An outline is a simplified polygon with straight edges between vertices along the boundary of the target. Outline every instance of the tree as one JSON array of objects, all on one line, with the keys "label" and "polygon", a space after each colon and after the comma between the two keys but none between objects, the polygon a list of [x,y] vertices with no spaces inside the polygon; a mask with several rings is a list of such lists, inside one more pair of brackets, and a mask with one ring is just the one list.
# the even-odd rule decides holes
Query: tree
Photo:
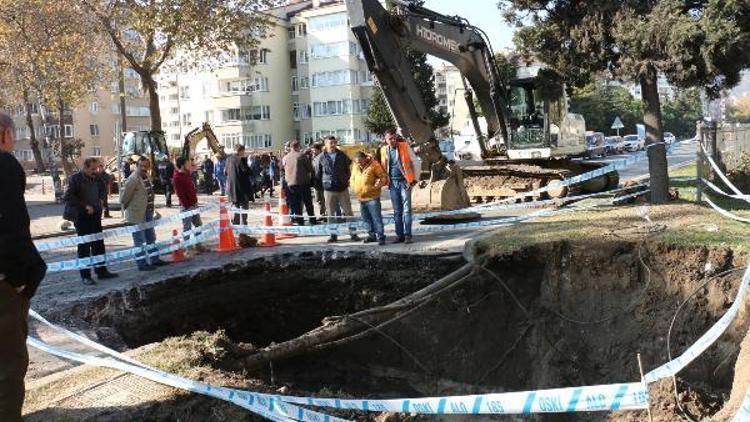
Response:
[{"label": "tree", "polygon": [[738,123],[750,123],[750,95],[744,95],[734,99],[728,104],[726,112],[727,120]]},{"label": "tree", "polygon": [[[623,79],[637,81],[641,86],[644,118],[649,144],[661,141],[663,121],[657,83],[660,74],[665,75],[670,82],[679,87],[703,87],[709,96],[715,97],[724,89],[739,82],[739,72],[750,63],[750,6],[746,2],[690,1],[673,0],[614,2],[606,0],[592,0],[584,2],[563,2],[552,0],[501,0],[500,7],[508,21],[521,26],[514,39],[523,53],[532,55],[557,71],[570,83],[580,86],[588,82],[592,75],[604,72]],[[666,152],[662,143],[648,148],[651,191],[653,203],[662,203],[668,199],[668,186]]]},{"label": "tree", "polygon": [[703,119],[703,107],[698,89],[679,90],[674,97],[665,102],[663,114],[664,122],[664,128],[679,137],[688,138],[695,135],[696,127],[696,122]]},{"label": "tree", "polygon": [[619,134],[626,134],[635,132],[635,125],[641,123],[643,119],[643,113],[640,101],[634,99],[626,89],[618,86],[610,86],[598,80],[579,88],[574,88],[570,101],[570,111],[584,116],[587,130],[604,132],[609,135],[611,126],[615,119],[619,117],[625,127]]},{"label": "tree", "polygon": [[[434,70],[427,60],[427,54],[416,51],[410,50],[406,54],[411,67],[415,81],[420,91],[425,106],[428,111],[431,124],[433,129],[436,129],[447,126],[450,120],[450,116],[442,112],[438,107],[439,102],[435,91]],[[395,123],[390,115],[390,110],[380,88],[376,88],[372,94],[368,116],[365,123],[367,128],[377,133],[382,133],[382,130],[372,130],[368,124],[372,124],[379,129],[386,128],[391,122],[394,128]],[[419,5],[424,5],[424,0],[416,0],[412,2]],[[393,5],[387,1],[386,6],[389,10],[393,10]],[[385,117],[386,115],[390,116],[390,122]],[[373,117],[372,121],[370,118],[371,114]]]},{"label": "tree", "polygon": [[379,86],[375,86],[372,91],[369,108],[364,123],[367,130],[373,133],[380,134],[384,133],[387,129],[396,129],[396,124],[389,108],[384,94]]},{"label": "tree", "polygon": [[127,63],[140,77],[144,90],[148,93],[152,130],[162,130],[157,84],[154,76],[168,60],[172,60],[176,66],[189,67],[227,59],[229,52],[252,61],[254,50],[266,33],[270,20],[258,10],[272,6],[277,2],[273,0],[165,0],[161,1],[143,0],[80,0],[94,16],[109,37],[116,49],[125,59]]},{"label": "tree", "polygon": [[[31,114],[31,96],[39,96],[43,102],[52,105],[57,111],[60,130],[60,151],[66,150],[64,131],[64,120],[66,111],[86,100],[108,73],[109,65],[106,44],[78,2],[74,0],[59,0],[52,2],[41,0],[18,0],[0,3],[0,13],[8,17],[3,35],[2,61],[17,72],[13,77],[17,101],[26,107],[26,118],[31,134],[34,152],[38,167],[41,159]],[[64,153],[61,157],[66,176],[71,174],[74,168],[69,156]]]}]

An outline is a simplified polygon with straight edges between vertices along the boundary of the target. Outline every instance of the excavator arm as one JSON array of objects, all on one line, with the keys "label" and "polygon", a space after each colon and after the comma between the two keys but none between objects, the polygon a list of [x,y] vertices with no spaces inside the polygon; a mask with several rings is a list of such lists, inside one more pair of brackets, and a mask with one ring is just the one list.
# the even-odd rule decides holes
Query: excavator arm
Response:
[{"label": "excavator arm", "polygon": [[181,155],[188,160],[195,155],[197,145],[202,139],[206,139],[211,150],[220,160],[226,158],[226,154],[223,146],[219,142],[209,123],[205,122],[201,127],[191,130],[185,137]]},{"label": "excavator arm", "polygon": [[[482,32],[460,18],[446,16],[402,0],[391,0],[396,6],[394,13],[385,9],[378,0],[346,0],[352,32],[360,43],[369,68],[376,77],[384,93],[393,114],[402,130],[431,153],[423,158],[432,163],[440,160],[438,144],[434,137],[430,120],[406,55],[407,50],[419,51],[446,60],[458,68],[473,90],[484,113],[488,126],[488,137],[500,136],[508,140],[506,120],[507,108],[491,50]],[[483,156],[487,157],[491,155],[486,144],[480,138],[480,146]]]}]

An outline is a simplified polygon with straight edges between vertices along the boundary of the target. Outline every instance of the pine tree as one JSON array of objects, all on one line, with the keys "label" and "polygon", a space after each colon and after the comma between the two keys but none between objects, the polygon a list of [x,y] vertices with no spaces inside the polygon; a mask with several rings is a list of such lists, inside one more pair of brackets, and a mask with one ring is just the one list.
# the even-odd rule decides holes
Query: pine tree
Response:
[{"label": "pine tree", "polygon": [[381,88],[376,86],[372,91],[369,109],[364,123],[367,130],[373,133],[380,134],[384,133],[387,129],[396,129],[396,124],[392,116]]}]

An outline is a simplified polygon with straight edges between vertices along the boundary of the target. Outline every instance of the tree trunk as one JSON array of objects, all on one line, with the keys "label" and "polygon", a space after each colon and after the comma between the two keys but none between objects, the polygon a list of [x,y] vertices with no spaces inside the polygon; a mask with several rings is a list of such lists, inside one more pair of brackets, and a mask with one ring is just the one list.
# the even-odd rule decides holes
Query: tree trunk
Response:
[{"label": "tree trunk", "polygon": [[649,166],[651,197],[651,202],[655,204],[667,203],[669,197],[668,163],[666,156],[666,147],[663,142],[663,134],[661,110],[657,83],[658,79],[657,71],[653,66],[649,66],[647,73],[640,78],[642,97],[644,108],[644,121],[647,137],[646,141]]},{"label": "tree trunk", "polygon": [[144,72],[145,73],[139,73],[144,87],[147,91],[149,96],[149,104],[151,120],[151,129],[154,131],[162,131],[162,125],[160,113],[160,105],[159,96],[157,90],[157,84],[152,75]]},{"label": "tree trunk", "polygon": [[59,124],[59,128],[60,156],[63,167],[63,169],[66,179],[73,174],[75,170],[75,166],[70,162],[70,158],[67,152],[67,147],[64,134],[64,114],[65,104],[63,100],[59,98],[58,102]]},{"label": "tree trunk", "polygon": [[26,122],[30,132],[30,144],[36,164],[36,171],[41,174],[46,170],[44,162],[37,138],[36,137],[34,124],[32,116],[32,106],[29,100],[29,93],[26,88],[23,92],[23,98],[26,110]]}]

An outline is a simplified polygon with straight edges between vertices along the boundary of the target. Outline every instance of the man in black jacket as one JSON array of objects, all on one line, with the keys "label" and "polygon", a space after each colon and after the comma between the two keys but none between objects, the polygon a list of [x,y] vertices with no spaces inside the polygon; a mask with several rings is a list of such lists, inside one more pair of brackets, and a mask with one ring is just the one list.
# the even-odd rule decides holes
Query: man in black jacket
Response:
[{"label": "man in black jacket", "polygon": [[[226,161],[226,169],[227,197],[234,207],[246,210],[249,209],[249,205],[250,199],[253,194],[250,178],[250,172],[245,157],[245,147],[240,144],[235,147],[236,153],[228,157]],[[233,224],[239,225],[241,220],[243,225],[247,225],[248,213],[233,214]]]},{"label": "man in black jacket", "polygon": [[24,197],[26,181],[24,170],[12,154],[15,147],[14,128],[12,120],[7,114],[0,113],[0,199],[0,280],[0,421],[21,421],[21,413],[25,392],[24,379],[28,365],[28,352],[25,344],[28,331],[27,325],[29,302],[46,272],[46,265],[33,244],[30,233],[30,221]]},{"label": "man in black jacket", "polygon": [[[325,139],[325,151],[317,157],[314,165],[315,177],[323,186],[325,205],[329,213],[328,224],[343,223],[344,219],[333,216],[339,208],[343,211],[343,215],[349,217],[353,216],[352,206],[348,190],[351,173],[351,160],[341,151],[337,147],[337,140],[333,135]],[[349,226],[352,241],[360,241],[359,237],[356,235],[354,226]],[[337,241],[337,234],[332,234],[327,242],[332,243]]]},{"label": "man in black jacket", "polygon": [[174,166],[168,157],[164,157],[157,165],[158,173],[161,182],[164,188],[166,203],[166,205],[169,209],[172,205],[172,193],[174,192],[174,188],[172,184],[172,180],[175,170]]},{"label": "man in black jacket", "polygon": [[[76,229],[76,233],[81,236],[103,232],[101,222],[102,214],[102,185],[99,180],[98,173],[100,168],[98,158],[90,157],[84,160],[83,169],[69,177],[67,189],[64,196],[65,205],[63,218],[73,222]],[[97,240],[78,245],[78,258],[83,258],[105,254],[104,240]],[[118,276],[109,272],[104,264],[96,264],[95,271],[99,280],[110,279]],[[96,285],[91,277],[91,268],[81,268],[80,272],[82,283],[86,285]]]}]

